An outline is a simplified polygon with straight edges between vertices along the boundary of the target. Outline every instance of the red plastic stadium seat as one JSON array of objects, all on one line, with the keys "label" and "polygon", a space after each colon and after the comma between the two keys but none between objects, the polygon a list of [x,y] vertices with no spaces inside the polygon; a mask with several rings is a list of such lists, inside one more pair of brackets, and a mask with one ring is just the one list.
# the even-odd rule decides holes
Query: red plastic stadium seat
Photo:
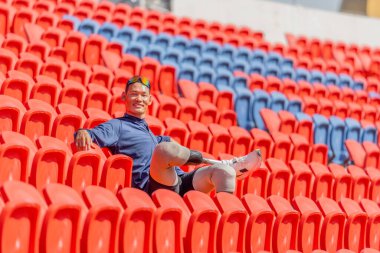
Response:
[{"label": "red plastic stadium seat", "polygon": [[243,192],[244,194],[249,193],[260,196],[264,198],[267,196],[267,191],[269,174],[270,174],[269,170],[265,167],[265,164],[262,164],[260,168],[258,168],[249,174],[249,175],[244,181],[243,188]]},{"label": "red plastic stadium seat", "polygon": [[292,144],[289,136],[285,134],[279,132],[271,133],[274,145],[272,156],[272,157],[283,160],[287,164],[291,159],[293,155],[293,152],[294,148]]},{"label": "red plastic stadium seat", "polygon": [[112,87],[119,87],[123,89],[124,91],[127,82],[133,75],[133,74],[125,70],[120,69],[116,69],[115,71],[114,69],[114,77],[112,85]]},{"label": "red plastic stadium seat", "polygon": [[180,107],[180,109],[178,119],[185,123],[186,123],[191,120],[197,121],[199,118],[201,112],[196,102],[190,99],[179,97],[177,100]]},{"label": "red plastic stadium seat", "polygon": [[268,159],[266,158],[272,157],[273,147],[274,145],[271,136],[266,132],[262,130],[257,128],[250,129],[250,133],[253,139],[253,149],[260,149],[261,151],[262,156],[263,160]]},{"label": "red plastic stadium seat", "polygon": [[313,97],[309,96],[304,96],[302,99],[304,107],[303,110],[304,113],[311,115],[318,113],[320,111],[319,107],[320,108],[318,101]]},{"label": "red plastic stadium seat", "polygon": [[45,62],[42,66],[40,74],[45,76],[50,77],[59,82],[60,83],[62,82],[65,76],[67,70],[67,66],[66,63],[55,58],[49,57],[48,57]]},{"label": "red plastic stadium seat", "polygon": [[363,118],[363,113],[362,106],[357,103],[348,103],[348,106],[350,114],[349,115],[350,117],[359,121]]},{"label": "red plastic stadium seat", "polygon": [[353,180],[352,192],[351,196],[353,200],[360,201],[360,199],[364,198],[368,198],[369,196],[370,183],[371,183],[370,179],[363,169],[359,167],[354,165],[350,165],[349,167],[348,165],[348,171],[351,175]]},{"label": "red plastic stadium seat", "polygon": [[212,139],[209,153],[216,157],[217,157],[219,153],[225,153],[229,154],[231,149],[232,141],[232,139],[229,133],[227,128],[224,127],[217,124],[208,124],[208,127],[212,136]]},{"label": "red plastic stadium seat", "polygon": [[29,178],[30,173],[30,169],[33,161],[33,158],[37,150],[35,144],[27,137],[23,135],[16,132],[4,131],[0,133],[1,154],[0,156],[2,160],[0,164],[2,164],[4,170],[1,177],[1,181],[11,180],[9,179],[20,180],[26,182]]},{"label": "red plastic stadium seat", "polygon": [[[207,87],[205,89],[208,90],[208,88],[212,88],[212,92],[215,89],[217,91],[215,87],[213,85],[209,84],[210,86],[207,86],[207,84],[208,83],[202,83],[201,82],[199,85],[194,82],[189,80],[183,79],[182,79],[178,81],[178,85],[183,97],[184,97],[193,101],[201,101],[206,101],[214,103],[216,101],[216,96],[214,101],[213,99],[212,101],[211,95],[206,91],[206,95],[200,94],[199,95],[200,89],[200,84],[203,84],[202,85],[206,84]],[[198,98],[201,96],[200,100]]]},{"label": "red plastic stadium seat", "polygon": [[301,215],[300,220],[299,226],[298,245],[298,249],[302,252],[311,252],[314,250],[319,248],[320,242],[319,244],[320,236],[320,230],[322,223],[322,214],[315,203],[311,199],[301,196],[297,196],[292,200],[293,205],[297,211],[299,211]]},{"label": "red plastic stadium seat", "polygon": [[348,151],[350,158],[354,163],[356,165],[360,167],[364,167],[365,162],[366,158],[366,152],[363,147],[362,144],[353,140],[346,140],[345,143],[345,145]]},{"label": "red plastic stadium seat", "polygon": [[107,112],[97,108],[87,108],[84,113],[87,118],[87,119],[84,124],[84,128],[92,128],[100,124],[112,119],[112,118]]},{"label": "red plastic stadium seat", "polygon": [[108,89],[104,87],[97,84],[91,83],[86,87],[88,88],[88,92],[86,97],[85,102],[84,108],[97,108],[107,112],[110,103],[111,97],[111,95]]},{"label": "red plastic stadium seat", "polygon": [[337,201],[341,198],[343,197],[350,198],[351,196],[352,187],[353,181],[352,177],[343,166],[336,164],[330,163],[328,166],[329,170],[330,170],[334,177],[333,191],[333,199]]},{"label": "red plastic stadium seat", "polygon": [[275,133],[280,131],[281,123],[281,121],[277,113],[276,112],[266,108],[264,108],[260,110],[260,114],[262,118],[266,128],[267,128],[270,134]]},{"label": "red plastic stadium seat", "polygon": [[0,34],[4,35],[8,33],[12,24],[12,22],[15,12],[16,11],[14,7],[5,3],[1,3],[0,6],[1,20],[2,20],[0,28]]},{"label": "red plastic stadium seat", "polygon": [[272,229],[275,218],[274,213],[271,209],[266,201],[262,197],[256,196],[252,194],[245,194],[242,199],[242,202],[246,209],[249,215],[249,219],[247,224],[246,235],[246,239],[245,248],[247,253],[259,252],[264,250],[270,252],[272,247]]},{"label": "red plastic stadium seat", "polygon": [[91,66],[96,64],[100,65],[102,62],[101,54],[105,49],[107,42],[107,40],[102,36],[94,34],[93,34],[89,36],[89,37],[86,41],[84,48],[83,57],[85,63]]},{"label": "red plastic stadium seat", "polygon": [[380,250],[380,217],[380,209],[377,203],[373,201],[366,199],[362,199],[359,204],[361,208],[365,211],[368,217],[368,220],[366,230],[366,236],[367,234],[366,243],[366,247],[369,247],[378,250]]},{"label": "red plastic stadium seat", "polygon": [[289,136],[294,147],[293,156],[292,154],[292,159],[302,161],[308,164],[311,151],[310,145],[306,139],[301,135],[293,133]]},{"label": "red plastic stadium seat", "polygon": [[305,120],[307,119],[299,121],[298,120],[298,124],[296,132],[301,135],[305,137],[308,140],[309,144],[313,144],[314,143],[313,136],[313,124],[312,120]]},{"label": "red plastic stadium seat", "polygon": [[269,196],[274,195],[278,195],[287,199],[289,198],[289,190],[291,179],[291,174],[290,170],[285,163],[281,160],[274,158],[270,158],[266,159],[265,164],[268,168],[270,172],[269,176],[267,194]]},{"label": "red plastic stadium seat", "polygon": [[74,139],[73,135],[75,131],[83,126],[85,120],[85,116],[81,110],[73,105],[61,103],[56,108],[58,114],[52,128],[52,136],[57,138],[67,143],[67,144],[71,143]]},{"label": "red plastic stadium seat", "polygon": [[320,244],[321,242],[321,249],[325,250],[329,252],[334,252],[338,250],[343,248],[343,243],[345,236],[345,228],[344,230],[345,222],[345,216],[344,212],[340,209],[339,205],[333,200],[325,197],[320,197],[316,202],[324,217],[324,220],[321,229]]},{"label": "red plastic stadium seat", "polygon": [[232,139],[231,154],[234,156],[242,156],[247,154],[252,150],[253,140],[251,136],[248,131],[243,128],[236,126],[232,126],[228,128],[229,134],[231,135]]},{"label": "red plastic stadium seat", "polygon": [[21,123],[20,132],[34,141],[40,136],[45,135],[50,136],[52,128],[53,123],[57,115],[54,109],[51,105],[39,100],[31,99],[26,102],[26,106],[27,110],[24,115]]},{"label": "red plastic stadium seat", "polygon": [[[146,57],[144,57],[142,61],[142,62],[139,74],[141,76],[147,77],[151,83],[151,87],[152,91],[158,91],[159,89],[159,77],[161,70],[161,66],[160,62],[152,58]],[[168,84],[163,84],[166,85]],[[172,94],[167,94],[170,95]]]},{"label": "red plastic stadium seat", "polygon": [[203,101],[199,101],[198,103],[199,109],[200,107],[201,112],[199,120],[200,122],[205,124],[216,123],[218,120],[220,115],[218,109],[215,105],[208,102]]},{"label": "red plastic stadium seat", "polygon": [[188,129],[189,127],[190,134],[188,147],[191,149],[197,150],[201,151],[206,152],[210,150],[211,141],[212,137],[210,132],[208,128],[203,124],[199,122],[193,121],[189,121],[187,124]]},{"label": "red plastic stadium seat", "polygon": [[30,97],[32,99],[37,99],[45,102],[49,104],[54,107],[57,105],[59,97],[60,94],[62,89],[60,84],[55,80],[51,78],[45,76],[41,76],[41,75],[36,77],[36,84],[33,86]]},{"label": "red plastic stadium seat", "polygon": [[21,121],[26,111],[26,109],[22,103],[18,100],[15,98],[8,96],[4,95],[0,95],[0,132],[7,131],[11,131],[18,132],[20,129]]},{"label": "red plastic stadium seat", "polygon": [[25,38],[26,36],[26,34],[24,28],[24,24],[29,23],[35,23],[38,13],[32,9],[22,8],[16,12],[13,19],[13,23],[11,27],[11,32],[12,32],[21,36]]},{"label": "red plastic stadium seat", "polygon": [[167,118],[164,120],[164,124],[166,128],[166,129],[164,134],[169,136],[174,140],[183,146],[187,146],[190,134],[190,133],[185,123],[177,119],[173,118]]},{"label": "red plastic stadium seat", "polygon": [[214,201],[219,210],[221,214],[219,225],[217,231],[217,252],[244,252],[245,236],[245,232],[247,220],[248,215],[246,210],[243,205],[237,197],[231,194],[223,192],[219,192],[214,196]]},{"label": "red plastic stadium seat", "polygon": [[85,87],[79,83],[75,81],[69,80],[65,80],[61,83],[63,84],[63,88],[60,95],[59,103],[66,103],[77,107],[81,109],[83,109],[85,101],[85,99],[87,96],[87,91]]},{"label": "red plastic stadium seat", "polygon": [[326,98],[320,98],[318,99],[319,105],[319,114],[320,114],[328,118],[329,117],[333,115],[335,115],[334,105],[332,101]]},{"label": "red plastic stadium seat", "polygon": [[125,210],[123,216],[120,227],[119,246],[120,252],[125,253],[132,251],[135,252],[152,252],[153,240],[153,227],[156,215],[156,208],[148,194],[135,188],[124,188],[118,192],[117,197]]},{"label": "red plastic stadium seat", "polygon": [[335,116],[339,117],[343,119],[344,119],[349,116],[349,111],[348,104],[339,100],[334,100],[333,103],[335,110]]},{"label": "red plastic stadium seat", "polygon": [[285,199],[280,196],[272,195],[267,200],[269,205],[275,213],[276,217],[273,228],[273,237],[272,248],[273,252],[284,252],[287,250],[293,250],[297,249],[297,244],[298,228],[299,224],[300,216],[298,212],[292,208],[291,204]]},{"label": "red plastic stadium seat", "polygon": [[22,37],[16,34],[10,33],[9,33],[6,35],[1,47],[8,50],[12,51],[17,57],[23,52],[24,52],[27,46],[27,41]]},{"label": "red plastic stadium seat", "polygon": [[292,177],[292,181],[290,187],[290,199],[292,199],[297,196],[304,196],[310,199],[313,188],[312,181],[313,183],[313,176],[311,171],[307,164],[303,162],[295,160],[293,160],[289,162],[289,168],[292,172],[293,176]]},{"label": "red plastic stadium seat", "polygon": [[140,74],[141,64],[142,64],[140,59],[137,57],[133,55],[127,54],[123,54],[123,55],[119,68],[125,70],[129,72],[133,75],[138,75],[139,72]]},{"label": "red plastic stadium seat", "polygon": [[64,41],[63,47],[65,48],[68,53],[67,58],[67,62],[76,61],[80,61],[80,63],[83,59],[84,50],[85,42],[87,38],[84,34],[76,31],[72,31],[67,34],[67,35]]},{"label": "red plastic stadium seat", "polygon": [[[37,252],[39,248],[39,243],[38,239],[41,229],[44,215],[47,208],[46,204],[42,197],[33,186],[17,181],[10,181],[3,184],[0,190],[5,204],[2,202],[2,211],[1,220],[2,224],[1,229],[1,250],[7,252],[18,251],[22,250],[26,252]],[[18,229],[22,226],[22,230]]]},{"label": "red plastic stadium seat", "polygon": [[[15,98],[23,103],[26,102],[30,95],[34,82],[29,76],[24,73],[17,71],[11,71],[7,73],[13,72],[12,76],[5,79],[2,85],[0,90],[1,94],[9,96]],[[14,76],[17,75],[17,77]]]},{"label": "red plastic stadium seat", "polygon": [[51,48],[63,46],[64,41],[66,36],[66,32],[65,31],[55,27],[51,27],[51,26],[42,34],[41,39],[41,40],[45,41]]},{"label": "red plastic stadium seat", "polygon": [[0,48],[0,58],[1,62],[0,67],[0,71],[4,74],[5,74],[10,70],[14,69],[15,65],[18,60],[17,55],[16,57],[15,53],[8,49],[2,48]]},{"label": "red plastic stadium seat", "polygon": [[232,109],[234,108],[233,95],[231,91],[219,91],[218,96],[216,102],[216,106],[220,112],[221,111],[228,109]]},{"label": "red plastic stadium seat", "polygon": [[[119,237],[119,227],[122,209],[122,207],[116,196],[110,191],[102,187],[94,186],[88,186],[83,190],[82,195],[84,201],[89,209],[89,211],[83,231],[81,244],[83,252],[108,252],[113,253],[118,252],[117,248],[117,244]],[[98,233],[101,229],[102,233]]]},{"label": "red plastic stadium seat", "polygon": [[[249,87],[251,91],[255,91],[253,90],[258,89],[266,90],[267,85],[267,81],[264,76],[263,76],[259,74],[254,73],[250,75],[250,80]],[[287,81],[284,81],[284,86],[286,82]],[[287,80],[291,80],[289,79],[284,79]],[[294,85],[296,85],[295,82]],[[291,89],[290,87],[289,89]]]},{"label": "red plastic stadium seat", "polygon": [[30,77],[35,78],[40,72],[43,63],[41,59],[40,59],[36,56],[32,54],[24,52],[20,54],[20,57],[15,66],[15,70],[28,74]]},{"label": "red plastic stadium seat", "polygon": [[314,186],[312,194],[312,200],[316,200],[323,196],[328,198],[332,197],[333,177],[331,173],[327,168],[325,165],[319,163],[313,162],[312,161],[309,165],[311,170],[313,173],[315,178],[314,182]]},{"label": "red plastic stadium seat", "polygon": [[75,61],[70,61],[68,65],[68,68],[66,74],[66,79],[71,80],[78,82],[83,85],[86,86],[88,85],[90,78],[92,74],[91,69],[89,66],[84,63]]},{"label": "red plastic stadium seat", "polygon": [[342,209],[347,215],[347,219],[345,227],[345,240],[344,242],[345,248],[358,252],[364,248],[366,244],[366,229],[368,217],[364,211],[360,207],[358,203],[351,199],[346,198],[342,198],[339,202],[339,204]]},{"label": "red plastic stadium seat", "polygon": [[165,130],[165,126],[162,121],[157,118],[147,114],[145,119],[149,127],[153,134],[158,135],[164,135]]},{"label": "red plastic stadium seat", "polygon": [[160,105],[158,111],[157,117],[162,120],[163,120],[168,117],[177,118],[180,109],[178,104],[176,100],[172,97],[166,95],[160,94],[159,93],[156,97]]},{"label": "red plastic stadium seat", "polygon": [[377,168],[371,167],[366,167],[366,169],[365,170],[371,181],[371,184],[369,194],[369,198],[372,200],[378,202],[376,203],[380,203],[380,172]]},{"label": "red plastic stadium seat", "polygon": [[380,160],[379,162],[380,156],[380,150],[378,145],[372,142],[367,141],[363,141],[362,146],[366,154],[365,153],[365,158],[364,162],[363,167],[367,167],[370,166],[378,168],[380,167]]},{"label": "red plastic stadium seat", "polygon": [[[64,238],[64,247],[68,247],[73,252],[79,252],[81,244],[80,243],[83,229],[88,211],[87,207],[80,195],[72,188],[62,184],[50,183],[43,189],[43,195],[47,204],[49,205],[49,209],[58,209],[57,214],[49,216],[49,221],[52,220],[50,225],[45,230],[45,234],[55,239],[53,240],[48,237],[43,238],[44,247],[53,244],[56,249],[60,248],[60,243]],[[56,237],[57,227],[60,232],[60,236]]]}]

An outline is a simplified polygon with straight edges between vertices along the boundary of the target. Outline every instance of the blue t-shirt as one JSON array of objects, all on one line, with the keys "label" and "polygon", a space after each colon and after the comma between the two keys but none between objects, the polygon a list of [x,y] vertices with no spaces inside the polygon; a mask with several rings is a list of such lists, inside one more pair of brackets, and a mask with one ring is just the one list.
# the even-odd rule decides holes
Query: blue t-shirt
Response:
[{"label": "blue t-shirt", "polygon": [[[149,170],[154,149],[161,142],[166,142],[170,141],[170,136],[155,136],[150,130],[145,120],[126,114],[122,117],[113,119],[99,125],[92,129],[87,130],[95,143],[101,147],[106,147],[110,150],[112,154],[123,154],[133,158],[132,183],[132,187],[143,189],[149,179]],[[179,168],[175,167],[177,174],[181,175],[185,173]]]}]

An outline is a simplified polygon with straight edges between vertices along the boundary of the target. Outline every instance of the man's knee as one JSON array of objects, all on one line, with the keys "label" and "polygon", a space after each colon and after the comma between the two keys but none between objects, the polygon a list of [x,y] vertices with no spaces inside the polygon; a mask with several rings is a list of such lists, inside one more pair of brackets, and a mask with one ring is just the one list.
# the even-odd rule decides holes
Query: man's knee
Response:
[{"label": "man's knee", "polygon": [[214,184],[217,192],[222,192],[220,191],[229,192],[234,192],[236,183],[236,173],[234,169],[234,168],[224,164],[217,164],[212,166],[213,167],[213,171],[211,180]]},{"label": "man's knee", "polygon": [[153,156],[153,157],[156,161],[157,159],[161,161],[160,163],[164,163],[165,164],[165,168],[173,166],[180,166],[182,165],[188,160],[190,151],[186,148],[174,142],[162,142],[156,146]]}]

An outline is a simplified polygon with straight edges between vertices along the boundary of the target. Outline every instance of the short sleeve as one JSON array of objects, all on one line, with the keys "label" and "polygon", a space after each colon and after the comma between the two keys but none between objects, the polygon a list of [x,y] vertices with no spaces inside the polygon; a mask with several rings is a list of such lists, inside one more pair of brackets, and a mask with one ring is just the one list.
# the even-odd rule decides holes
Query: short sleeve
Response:
[{"label": "short sleeve", "polygon": [[169,136],[156,136],[157,140],[158,143],[165,142],[170,142],[171,140]]}]

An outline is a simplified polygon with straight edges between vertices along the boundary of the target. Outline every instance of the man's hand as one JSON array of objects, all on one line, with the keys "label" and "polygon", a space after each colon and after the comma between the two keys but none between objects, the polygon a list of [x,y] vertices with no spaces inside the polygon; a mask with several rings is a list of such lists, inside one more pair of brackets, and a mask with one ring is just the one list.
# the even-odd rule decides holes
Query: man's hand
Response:
[{"label": "man's hand", "polygon": [[90,150],[91,144],[92,144],[92,140],[90,135],[86,130],[82,129],[80,130],[78,130],[77,133],[75,141],[75,143],[77,147],[78,151],[83,151]]}]

